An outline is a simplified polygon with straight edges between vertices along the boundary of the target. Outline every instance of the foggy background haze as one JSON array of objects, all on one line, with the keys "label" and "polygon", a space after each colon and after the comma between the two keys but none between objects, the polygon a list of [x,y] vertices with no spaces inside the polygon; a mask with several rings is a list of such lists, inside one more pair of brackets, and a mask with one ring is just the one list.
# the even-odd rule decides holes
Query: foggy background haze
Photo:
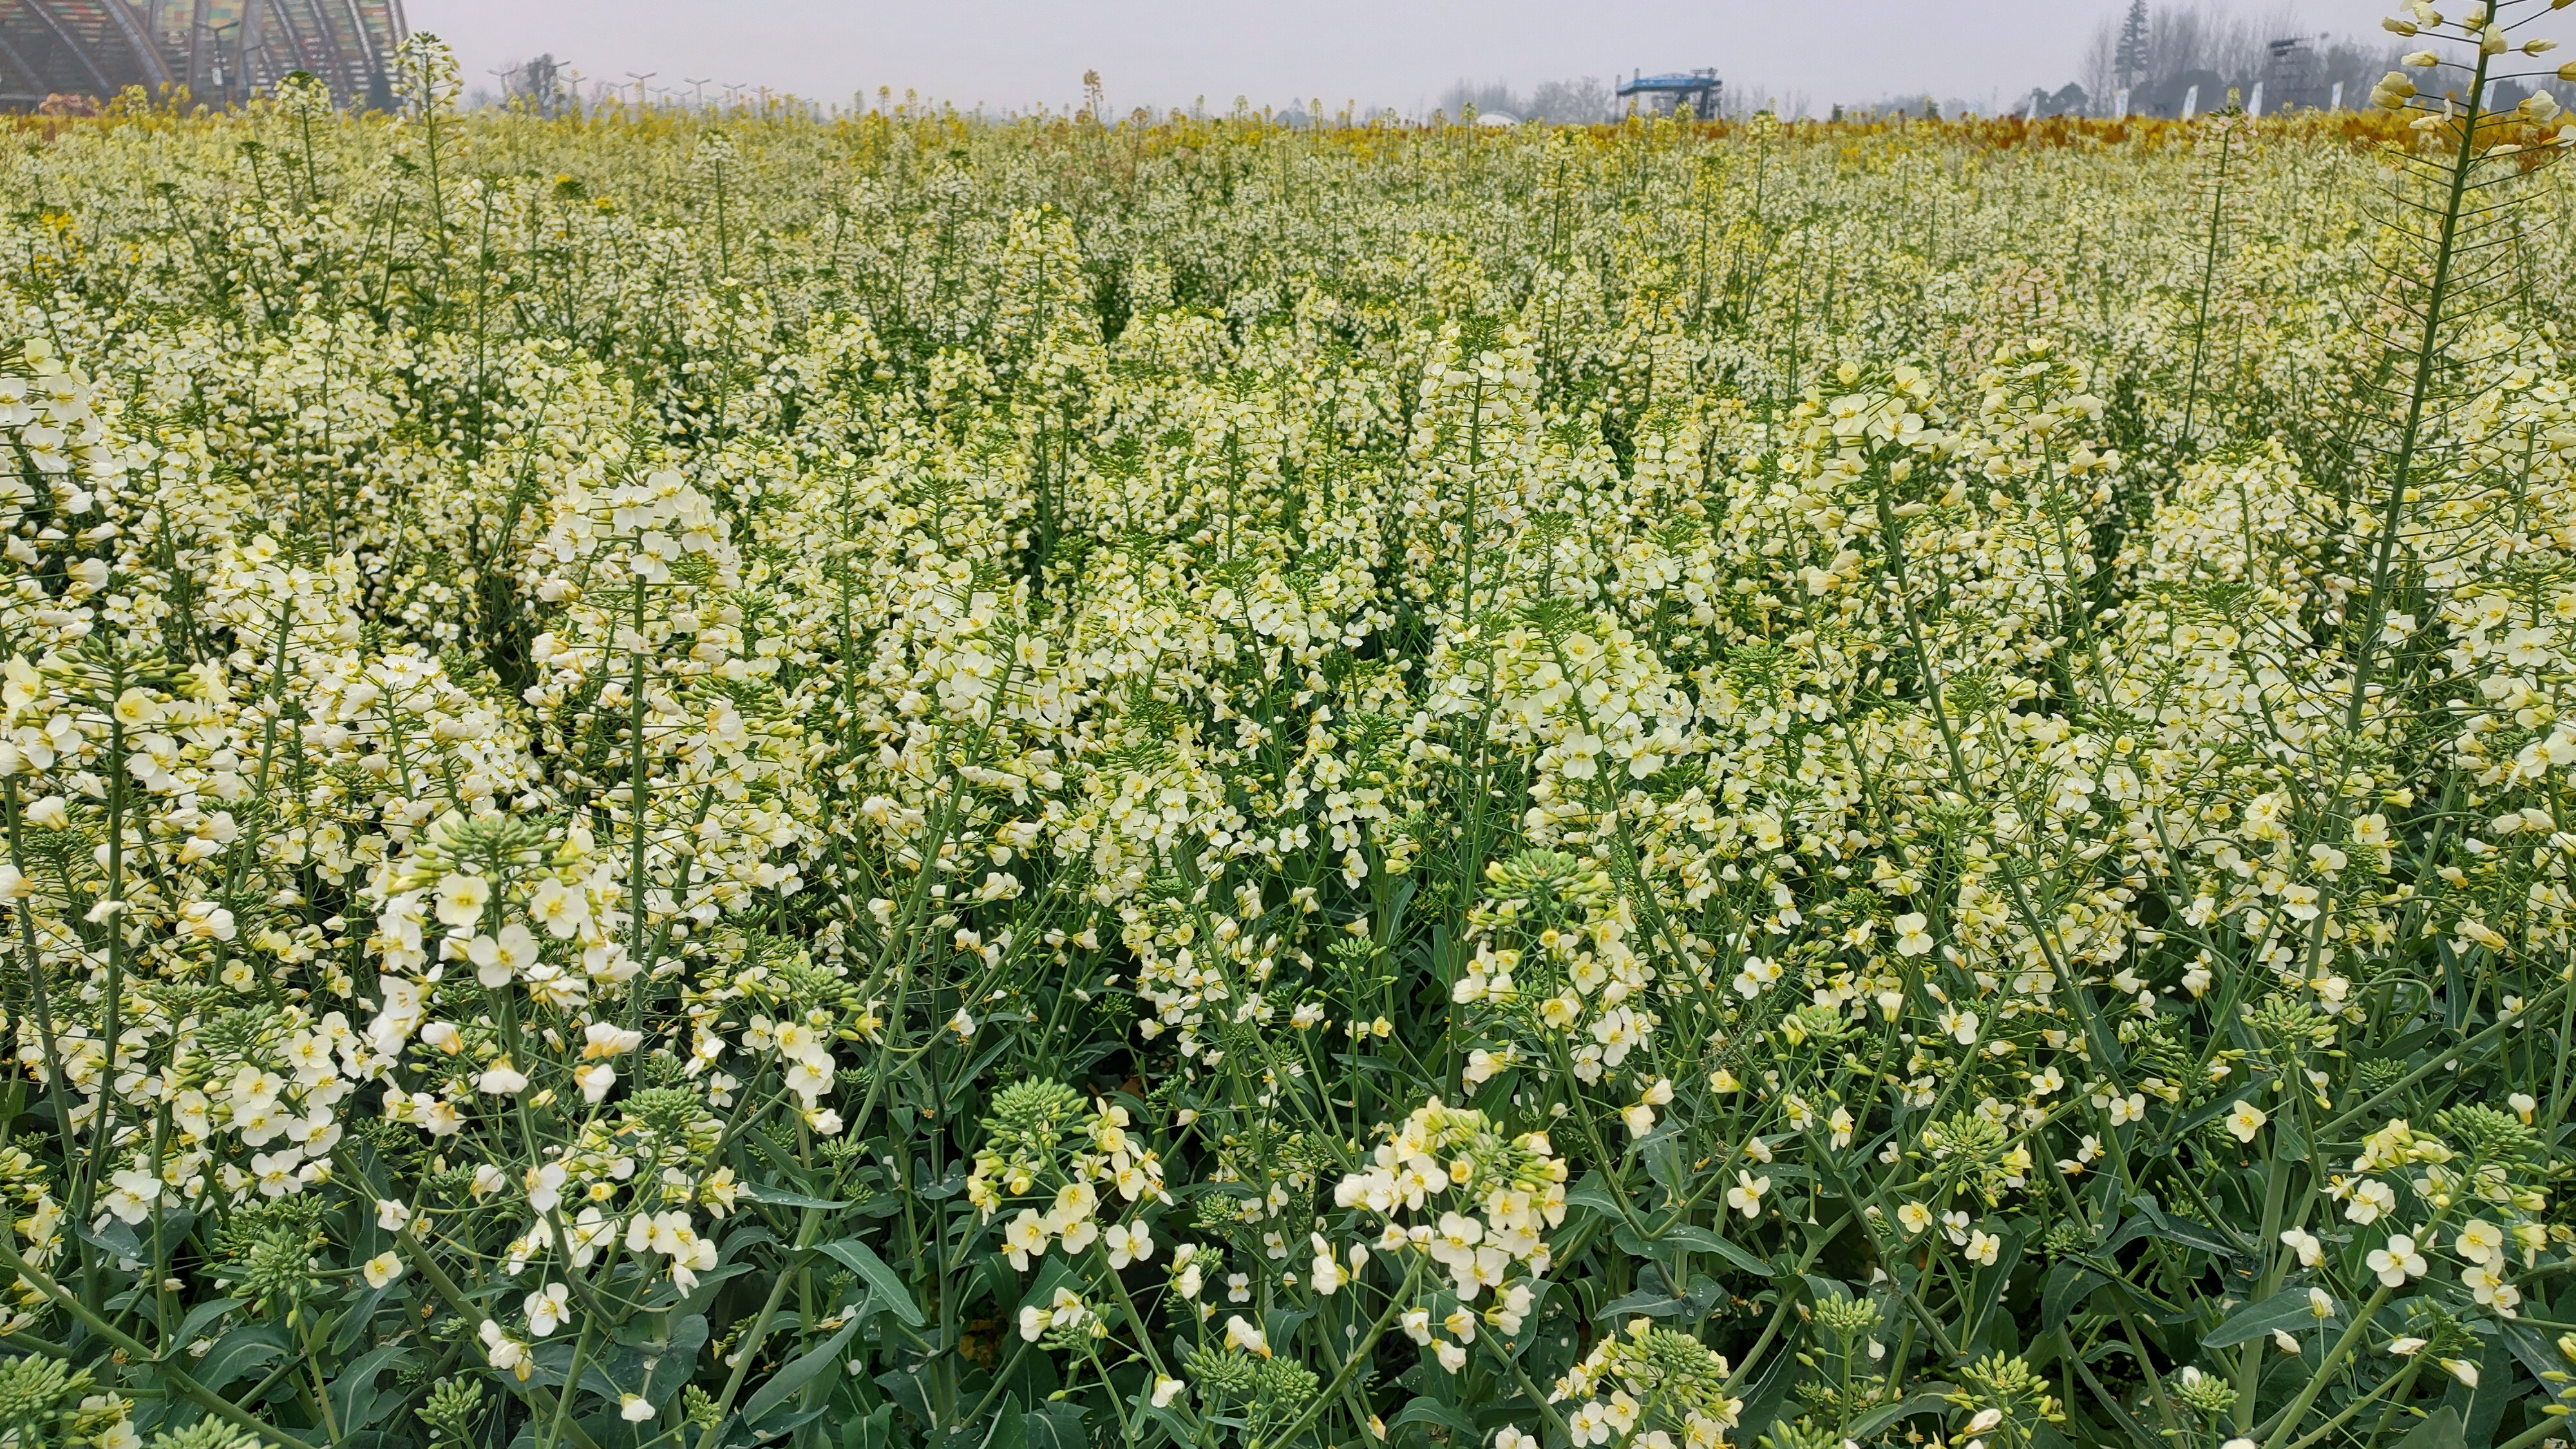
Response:
[{"label": "foggy background haze", "polygon": [[[637,74],[667,102],[784,91],[827,106],[876,103],[878,89],[994,112],[1078,108],[1086,69],[1100,72],[1112,118],[1139,108],[1278,109],[1394,110],[1415,118],[1474,98],[1487,110],[1526,108],[1552,114],[1589,103],[1628,73],[1714,68],[1726,83],[1729,111],[1767,103],[1786,115],[1931,98],[1945,109],[2021,110],[2031,93],[2084,85],[2096,110],[2111,94],[2099,88],[2128,0],[1784,0],[1629,0],[1581,5],[1557,0],[1103,0],[1074,4],[1019,0],[729,0],[406,0],[412,29],[437,33],[455,48],[469,87],[499,93],[498,71],[544,53],[579,73],[584,95],[605,84],[632,98]],[[2262,43],[2280,35],[2347,37],[2356,67],[2378,63],[2377,12],[2362,4],[2154,6],[2158,41],[2194,26],[2202,50],[2164,57],[2167,69],[2197,65],[2230,79],[2260,76]]]}]

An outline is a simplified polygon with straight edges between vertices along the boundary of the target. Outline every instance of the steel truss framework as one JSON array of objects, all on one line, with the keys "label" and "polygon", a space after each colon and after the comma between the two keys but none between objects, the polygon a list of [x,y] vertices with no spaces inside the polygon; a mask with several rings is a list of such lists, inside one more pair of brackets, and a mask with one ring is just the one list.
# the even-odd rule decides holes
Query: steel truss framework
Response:
[{"label": "steel truss framework", "polygon": [[0,0],[0,110],[34,110],[50,100],[104,102],[131,85],[157,96],[181,87],[198,102],[229,106],[270,90],[281,78],[300,69],[323,79],[343,106],[386,108],[392,104],[390,78],[393,52],[407,34],[401,0]]},{"label": "steel truss framework", "polygon": [[1688,104],[1697,118],[1706,119],[1715,113],[1723,85],[1712,68],[1687,72],[1652,75],[1637,74],[1617,84],[1615,95],[1620,98],[1643,97],[1649,106],[1659,101],[1674,108]]}]

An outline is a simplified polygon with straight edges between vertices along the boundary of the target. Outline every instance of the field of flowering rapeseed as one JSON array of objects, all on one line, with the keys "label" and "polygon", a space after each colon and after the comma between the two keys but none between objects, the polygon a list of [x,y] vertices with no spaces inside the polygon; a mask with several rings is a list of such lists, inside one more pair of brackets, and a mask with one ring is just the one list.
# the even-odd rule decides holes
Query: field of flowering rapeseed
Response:
[{"label": "field of flowering rapeseed", "polygon": [[2425,37],[2366,117],[1872,127],[1644,122],[1588,130],[1076,118],[983,124],[947,112],[460,114],[444,50],[413,41],[401,116],[337,115],[312,85],[226,118],[128,102],[103,119],[23,121],[1,161],[0,1003],[17,1068],[0,1091],[0,1445],[681,1449],[1946,1446],[2539,1446],[2576,1398],[2576,1226],[2561,1203],[2576,1079],[2576,412],[2562,119],[2545,95],[2490,113],[2488,86],[2546,43],[2418,4],[2390,25]]}]

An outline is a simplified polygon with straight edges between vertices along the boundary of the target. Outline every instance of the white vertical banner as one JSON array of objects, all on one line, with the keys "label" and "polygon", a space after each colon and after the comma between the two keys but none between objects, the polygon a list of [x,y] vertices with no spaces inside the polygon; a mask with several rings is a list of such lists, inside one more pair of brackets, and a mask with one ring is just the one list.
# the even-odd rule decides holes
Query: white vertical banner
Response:
[{"label": "white vertical banner", "polygon": [[2261,116],[2263,109],[2264,85],[2258,81],[2253,88],[2245,112],[2250,116]]},{"label": "white vertical banner", "polygon": [[2193,85],[2187,89],[2181,106],[2181,118],[2187,120],[2192,119],[2196,113],[2198,92],[2198,85]]}]

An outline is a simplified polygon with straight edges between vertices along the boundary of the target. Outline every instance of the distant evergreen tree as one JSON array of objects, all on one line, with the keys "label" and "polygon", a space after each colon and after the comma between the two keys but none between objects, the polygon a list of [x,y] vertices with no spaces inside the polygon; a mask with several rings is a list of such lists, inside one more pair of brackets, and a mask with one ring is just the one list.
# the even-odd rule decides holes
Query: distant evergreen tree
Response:
[{"label": "distant evergreen tree", "polygon": [[2134,86],[2144,79],[2148,68],[2149,15],[2146,0],[2133,0],[2123,24],[2114,60],[2121,86]]}]

